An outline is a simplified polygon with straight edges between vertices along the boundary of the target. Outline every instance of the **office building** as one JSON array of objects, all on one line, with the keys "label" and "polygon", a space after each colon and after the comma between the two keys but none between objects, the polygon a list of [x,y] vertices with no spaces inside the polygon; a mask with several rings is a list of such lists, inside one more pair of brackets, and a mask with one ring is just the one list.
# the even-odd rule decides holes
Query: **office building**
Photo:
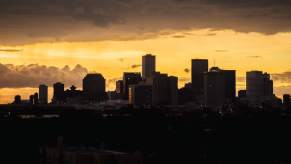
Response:
[{"label": "office building", "polygon": [[35,93],[33,96],[33,103],[34,105],[38,105],[39,103],[39,97],[38,93]]},{"label": "office building", "polygon": [[142,84],[132,85],[129,88],[129,104],[140,106],[143,105],[151,105],[152,103],[152,86],[147,84],[141,83]]},{"label": "office building", "polygon": [[123,80],[119,80],[117,81],[116,82],[116,93],[118,94],[122,94],[123,92]]},{"label": "office building", "polygon": [[230,104],[235,99],[236,91],[236,74],[234,70],[224,70],[218,68],[218,67],[214,67],[210,69],[210,71],[204,74],[204,97],[205,105],[212,107],[217,107],[221,106],[225,104]]},{"label": "office building", "polygon": [[83,80],[83,90],[85,98],[90,101],[101,101],[105,99],[106,93],[106,85],[105,78],[101,75],[103,74],[96,73],[94,74],[87,74]]},{"label": "office building", "polygon": [[291,96],[288,94],[284,94],[283,97],[283,103],[284,107],[289,107],[291,104]]},{"label": "office building", "polygon": [[178,101],[178,78],[173,76],[170,76],[170,77],[166,74],[162,74],[158,72],[157,72],[153,74],[152,83],[151,81],[152,87],[152,104],[155,105],[177,105]]},{"label": "office building", "polygon": [[47,104],[48,102],[48,86],[43,84],[39,85],[39,103],[42,104]]},{"label": "office building", "polygon": [[123,78],[123,98],[126,100],[128,100],[129,96],[129,86],[138,84],[138,83],[142,81],[142,78],[140,73],[124,73]]},{"label": "office building", "polygon": [[207,72],[208,72],[208,60],[206,59],[192,59],[191,73],[192,75],[191,80],[194,93],[195,91],[198,94],[203,94],[204,84],[204,73]]},{"label": "office building", "polygon": [[247,98],[250,103],[254,105],[260,105],[265,101],[274,98],[273,91],[273,82],[270,78],[270,75],[261,71],[252,71],[246,73],[246,79],[247,85],[246,83]]},{"label": "office building", "polygon": [[53,94],[53,103],[58,104],[63,103],[65,98],[64,91],[64,84],[59,82],[57,84],[56,82],[53,86],[54,89]]},{"label": "office building", "polygon": [[156,57],[150,54],[148,54],[142,57],[142,78],[144,79],[152,77],[153,74],[156,70]]},{"label": "office building", "polygon": [[21,101],[21,96],[20,95],[16,95],[14,98],[14,102],[13,103],[18,105],[21,104],[22,100]]}]

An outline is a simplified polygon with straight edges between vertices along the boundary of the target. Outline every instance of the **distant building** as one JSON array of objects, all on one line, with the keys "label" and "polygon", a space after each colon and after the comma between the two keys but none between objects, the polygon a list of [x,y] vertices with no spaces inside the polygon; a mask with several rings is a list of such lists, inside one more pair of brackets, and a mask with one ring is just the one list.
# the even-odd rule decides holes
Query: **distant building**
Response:
[{"label": "distant building", "polygon": [[246,73],[246,77],[247,85],[246,83],[247,98],[250,103],[254,105],[261,105],[263,102],[274,98],[273,89],[273,82],[270,78],[270,75],[261,71],[252,71]]},{"label": "distant building", "polygon": [[65,92],[65,102],[68,104],[81,104],[83,99],[83,92],[81,90],[77,90],[75,86],[72,85],[69,90],[68,88]]},{"label": "distant building", "polygon": [[155,105],[177,105],[178,101],[178,78],[173,76],[170,76],[170,77],[166,74],[162,74],[158,72],[157,72],[153,74],[151,85],[152,83],[152,104]]},{"label": "distant building", "polygon": [[153,73],[156,72],[156,57],[150,54],[148,54],[142,57],[142,78],[144,79],[152,77]]},{"label": "distant building", "polygon": [[291,96],[288,94],[284,94],[283,97],[283,104],[286,108],[287,107],[291,106]]},{"label": "distant building", "polygon": [[140,73],[124,73],[123,78],[123,98],[126,100],[128,100],[129,94],[128,95],[129,91],[129,86],[138,84],[138,83],[142,81],[142,78]]},{"label": "distant building", "polygon": [[236,74],[234,70],[222,70],[217,67],[214,67],[210,69],[210,71],[204,74],[204,93],[205,105],[213,107],[223,106],[222,105],[230,103],[235,99],[236,89]]},{"label": "distant building", "polygon": [[62,103],[63,103],[65,98],[64,91],[64,84],[59,82],[57,84],[56,82],[53,86],[54,89],[53,94],[53,103],[57,104]]},{"label": "distant building", "polygon": [[95,74],[87,74],[83,80],[83,90],[85,98],[89,100],[90,101],[102,101],[105,99],[106,93],[106,84],[105,79],[102,75],[102,74],[97,73]]},{"label": "distant building", "polygon": [[191,78],[192,86],[194,91],[199,94],[203,94],[204,84],[204,73],[207,72],[208,72],[208,60],[206,59],[192,59],[191,74],[192,74]]},{"label": "distant building", "polygon": [[34,105],[38,105],[39,103],[39,97],[38,93],[35,93],[33,96],[33,103]]},{"label": "distant building", "polygon": [[138,85],[133,85],[129,87],[129,104],[140,106],[143,105],[151,105],[152,103],[152,86],[147,84],[136,84]]},{"label": "distant building", "polygon": [[34,95],[30,95],[29,98],[29,104],[32,104],[30,105],[34,104]]},{"label": "distant building", "polygon": [[122,94],[123,92],[123,80],[119,80],[117,81],[116,82],[116,93],[118,94]]},{"label": "distant building", "polygon": [[48,86],[43,84],[39,85],[39,103],[42,104],[47,104],[48,102]]},{"label": "distant building", "polygon": [[12,103],[17,104],[21,104],[22,100],[21,102],[21,96],[20,95],[16,95],[14,98],[14,102]]}]

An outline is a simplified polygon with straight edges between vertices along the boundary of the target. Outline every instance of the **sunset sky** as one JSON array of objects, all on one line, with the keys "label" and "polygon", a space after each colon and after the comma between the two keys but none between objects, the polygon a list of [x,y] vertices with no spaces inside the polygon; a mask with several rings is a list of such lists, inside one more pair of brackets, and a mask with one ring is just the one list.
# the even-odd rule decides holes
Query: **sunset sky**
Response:
[{"label": "sunset sky", "polygon": [[10,102],[15,94],[21,94],[25,98],[35,90],[39,83],[45,83],[50,85],[55,81],[65,82],[67,87],[73,84],[80,87],[82,77],[88,72],[101,72],[107,80],[107,90],[115,90],[114,82],[121,78],[123,72],[132,72],[140,71],[141,56],[147,53],[151,53],[157,56],[157,70],[178,76],[181,86],[190,80],[190,73],[184,72],[185,68],[191,68],[191,58],[204,58],[209,59],[210,66],[218,66],[224,69],[237,69],[238,88],[244,88],[245,71],[260,70],[271,73],[275,83],[275,91],[279,97],[284,93],[291,93],[291,0],[255,0],[249,1],[239,0],[235,1],[227,0],[40,0],[0,0],[0,103]]}]

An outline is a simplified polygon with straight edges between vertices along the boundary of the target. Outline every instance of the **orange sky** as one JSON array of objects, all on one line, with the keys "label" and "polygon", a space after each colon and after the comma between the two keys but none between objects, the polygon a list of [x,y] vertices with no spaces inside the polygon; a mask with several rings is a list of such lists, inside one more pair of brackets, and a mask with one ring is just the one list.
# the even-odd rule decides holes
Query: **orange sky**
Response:
[{"label": "orange sky", "polygon": [[[192,30],[179,31],[169,34],[166,32],[161,31],[158,37],[147,39],[123,41],[106,41],[84,42],[47,42],[13,46],[1,46],[2,49],[9,48],[22,50],[18,52],[0,52],[1,62],[3,64],[27,65],[33,63],[61,67],[65,65],[73,66],[77,64],[87,67],[90,72],[100,72],[108,79],[120,78],[125,71],[140,71],[140,68],[132,69],[130,65],[137,64],[141,64],[141,56],[147,53],[151,53],[157,56],[157,70],[184,78],[190,78],[190,74],[184,72],[184,68],[191,68],[190,61],[193,58],[205,58],[209,59],[210,66],[216,65],[224,69],[237,69],[237,77],[244,77],[246,71],[255,70],[260,70],[272,73],[281,73],[291,71],[291,33],[279,33],[272,35],[268,35],[256,33],[240,33],[229,30],[216,31],[206,30]],[[275,82],[275,86],[290,86],[290,83]],[[113,90],[114,86],[111,83],[107,89]],[[179,86],[183,85],[182,81]]]}]

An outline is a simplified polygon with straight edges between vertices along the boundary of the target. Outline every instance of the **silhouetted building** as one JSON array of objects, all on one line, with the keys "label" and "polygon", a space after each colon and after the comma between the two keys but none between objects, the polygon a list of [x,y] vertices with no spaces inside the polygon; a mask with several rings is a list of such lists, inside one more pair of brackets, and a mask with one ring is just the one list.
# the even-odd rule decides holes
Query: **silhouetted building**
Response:
[{"label": "silhouetted building", "polygon": [[231,102],[235,99],[236,95],[236,71],[234,70],[222,70],[223,72],[225,83],[226,89],[225,87],[226,91],[225,92],[227,101],[230,102]]},{"label": "silhouetted building", "polygon": [[19,104],[17,105],[21,104],[21,96],[20,95],[16,95],[14,98],[14,104]]},{"label": "silhouetted building", "polygon": [[48,86],[43,84],[39,85],[39,103],[42,104],[47,104],[48,102]]},{"label": "silhouetted building", "polygon": [[35,93],[33,96],[34,103],[35,105],[39,104],[39,97],[38,93]]},{"label": "silhouetted building", "polygon": [[206,59],[192,59],[192,66],[191,71],[192,75],[191,79],[192,77],[191,83],[192,81],[192,86],[194,91],[199,94],[203,94],[204,84],[204,73],[207,72],[208,72],[208,60]]},{"label": "silhouetted building", "polygon": [[117,81],[116,82],[116,93],[119,94],[123,94],[123,87],[124,83],[123,85],[123,80],[119,80]]},{"label": "silhouetted building", "polygon": [[83,90],[85,98],[86,98],[90,101],[101,101],[105,100],[106,94],[106,84],[105,79],[102,75],[102,74],[97,73],[95,74],[87,74],[85,78],[83,80]]},{"label": "silhouetted building", "polygon": [[150,54],[148,54],[142,57],[142,78],[144,79],[152,77],[153,74],[156,70],[156,57]]},{"label": "silhouetted building", "polygon": [[288,94],[284,94],[283,97],[283,103],[284,107],[288,107],[291,106],[291,96]]},{"label": "silhouetted building", "polygon": [[59,82],[57,84],[56,82],[53,86],[54,90],[53,93],[53,103],[58,103],[56,104],[63,103],[65,98],[64,91],[64,84]]},{"label": "silhouetted building", "polygon": [[34,103],[34,95],[30,95],[29,98],[29,104],[33,105]]},{"label": "silhouetted building", "polygon": [[204,80],[204,92],[205,104],[208,106],[216,107],[231,103],[235,98],[236,88],[236,78],[235,71],[233,70],[222,70],[217,67],[212,67],[209,72],[205,73]]},{"label": "silhouetted building", "polygon": [[77,90],[75,86],[73,85],[69,88],[71,89],[67,89],[65,92],[65,102],[68,104],[81,104],[83,99],[83,92],[81,90]]},{"label": "silhouetted building", "polygon": [[261,71],[252,71],[246,73],[246,78],[247,84],[246,88],[247,92],[247,98],[250,103],[254,105],[261,105],[263,102],[274,98],[273,91],[273,82],[270,78],[270,75]]},{"label": "silhouetted building", "polygon": [[139,105],[151,105],[152,103],[152,86],[147,84],[138,84],[136,85],[131,85],[129,88],[129,104],[141,106]]},{"label": "silhouetted building", "polygon": [[142,82],[142,78],[140,73],[124,73],[123,78],[123,98],[126,100],[128,100],[129,86],[131,85],[135,85],[139,83],[141,80]]},{"label": "silhouetted building", "polygon": [[170,77],[166,74],[162,74],[158,72],[157,72],[155,73],[154,73],[150,83],[152,84],[152,104],[155,105],[177,105],[178,101],[178,78],[173,76],[170,76]]}]

